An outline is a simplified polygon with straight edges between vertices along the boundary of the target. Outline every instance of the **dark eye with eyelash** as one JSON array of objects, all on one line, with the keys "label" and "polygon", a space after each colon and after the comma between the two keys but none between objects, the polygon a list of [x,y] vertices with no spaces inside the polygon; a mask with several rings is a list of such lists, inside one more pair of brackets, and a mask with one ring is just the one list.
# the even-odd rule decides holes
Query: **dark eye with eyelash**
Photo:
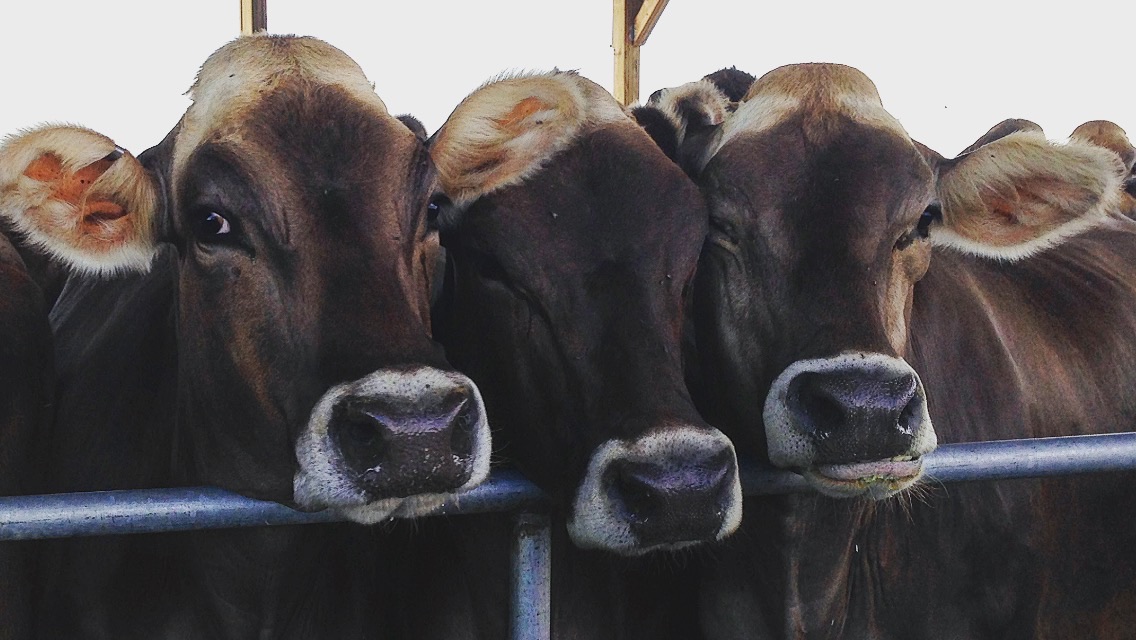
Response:
[{"label": "dark eye with eyelash", "polygon": [[439,231],[441,219],[444,213],[451,205],[450,200],[445,195],[439,194],[432,196],[427,206],[426,216],[427,228],[431,231]]},{"label": "dark eye with eyelash", "polygon": [[920,238],[928,238],[930,234],[930,226],[934,223],[942,220],[942,213],[940,205],[936,204],[931,204],[925,210],[918,221],[915,232]]},{"label": "dark eye with eyelash", "polygon": [[228,217],[213,208],[205,207],[192,212],[190,221],[192,231],[198,242],[207,244],[226,239],[233,231],[233,226]]},{"label": "dark eye with eyelash", "polygon": [[942,214],[940,205],[936,204],[930,204],[921,215],[915,228],[901,236],[895,243],[895,250],[904,250],[913,243],[916,239],[925,239],[929,237],[931,225],[941,220]]}]

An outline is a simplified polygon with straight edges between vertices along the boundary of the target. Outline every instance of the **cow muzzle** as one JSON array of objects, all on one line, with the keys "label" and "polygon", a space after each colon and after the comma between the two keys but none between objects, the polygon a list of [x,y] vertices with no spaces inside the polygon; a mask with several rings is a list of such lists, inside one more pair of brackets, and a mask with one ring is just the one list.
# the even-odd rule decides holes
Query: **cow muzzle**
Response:
[{"label": "cow muzzle", "polygon": [[922,475],[922,456],[936,449],[937,439],[928,413],[925,390],[917,374],[904,360],[876,353],[847,352],[836,357],[798,361],[786,369],[774,382],[765,402],[764,419],[770,461],[777,466],[799,471],[818,491],[834,497],[868,496],[873,499],[884,499],[914,485]]},{"label": "cow muzzle", "polygon": [[741,518],[741,489],[735,451],[728,438],[714,430],[683,425],[661,429],[630,441],[610,440],[594,451],[574,502],[567,529],[577,547],[602,549],[625,555],[639,555],[657,550],[672,550],[700,543],[720,540],[736,530]]},{"label": "cow muzzle", "polygon": [[372,523],[390,517],[414,517],[429,514],[454,494],[474,487],[489,475],[490,437],[481,395],[472,381],[460,374],[424,367],[406,370],[379,370],[361,379],[331,388],[317,403],[296,448],[299,469],[294,479],[294,496],[299,507],[313,509],[334,508],[355,522]]}]

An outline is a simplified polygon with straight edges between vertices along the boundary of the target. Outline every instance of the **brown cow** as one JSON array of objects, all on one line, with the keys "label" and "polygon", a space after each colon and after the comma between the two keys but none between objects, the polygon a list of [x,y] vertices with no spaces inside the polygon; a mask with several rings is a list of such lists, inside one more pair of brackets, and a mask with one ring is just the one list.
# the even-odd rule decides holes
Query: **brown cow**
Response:
[{"label": "brown cow", "polygon": [[[79,270],[99,276],[135,269],[141,274],[74,279],[63,293],[52,317],[60,347],[59,417],[51,444],[50,490],[69,491],[178,484],[213,485],[310,509],[333,508],[360,522],[430,513],[446,496],[479,483],[488,474],[488,426],[478,390],[468,378],[450,370],[430,335],[429,298],[439,246],[429,204],[436,191],[436,173],[421,139],[391,115],[357,65],[341,51],[312,38],[258,36],[239,39],[210,55],[191,90],[192,106],[162,143],[136,158],[99,133],[73,127],[46,127],[12,138],[0,151],[0,212],[28,237]],[[50,546],[41,564],[38,634],[46,638],[380,637],[394,603],[382,586],[381,547],[367,528],[343,525],[58,542]]]},{"label": "brown cow", "polygon": [[[54,378],[52,343],[45,294],[37,277],[43,263],[28,263],[23,255],[31,255],[18,235],[0,232],[0,391],[0,496],[34,493],[39,490],[38,478],[43,467],[38,448],[48,430],[53,412]],[[19,589],[10,588],[0,600],[0,638],[24,638],[28,632],[24,596]],[[0,584],[17,585],[29,580],[24,574],[27,544],[0,543]]]},{"label": "brown cow", "polygon": [[[706,229],[706,208],[695,185],[659,151],[605,90],[574,73],[556,72],[507,77],[488,84],[464,99],[430,143],[444,189],[454,201],[439,217],[451,270],[436,329],[453,363],[472,377],[484,393],[499,458],[519,467],[552,495],[554,532],[552,633],[555,638],[692,638],[698,623],[683,563],[665,553],[730,535],[740,519],[740,487],[732,444],[697,415],[683,383],[680,340],[689,285]],[[445,595],[428,583],[430,596],[447,602],[447,615],[432,615],[418,626],[422,638],[503,638],[507,635],[508,517],[486,516],[453,524],[448,543],[430,543],[418,565],[431,564],[439,574],[463,566],[454,590]],[[435,535],[427,522],[421,535]]]},{"label": "brown cow", "polygon": [[[942,443],[1131,430],[1136,423],[1136,341],[1136,223],[1116,214],[1124,171],[1116,153],[1078,140],[1059,146],[1021,122],[998,127],[966,153],[950,161],[914,142],[882,105],[871,81],[854,69],[837,65],[794,65],[765,74],[702,148],[686,151],[711,207],[711,228],[695,284],[699,407],[743,449],[801,473],[824,495],[748,500],[740,542],[708,567],[703,598],[713,637],[902,638],[1119,638],[1131,636],[1136,588],[1136,532],[1122,515],[1136,509],[1131,475],[936,488],[923,474],[921,457]],[[901,493],[890,502],[836,501],[827,496],[882,498]]]}]

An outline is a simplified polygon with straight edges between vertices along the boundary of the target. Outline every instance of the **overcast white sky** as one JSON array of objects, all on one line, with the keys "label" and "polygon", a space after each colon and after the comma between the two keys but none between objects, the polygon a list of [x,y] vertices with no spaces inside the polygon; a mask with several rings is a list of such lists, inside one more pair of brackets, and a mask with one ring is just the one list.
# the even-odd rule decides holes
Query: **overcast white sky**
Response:
[{"label": "overcast white sky", "polygon": [[[1111,119],[1136,136],[1136,93],[1130,72],[1136,3],[1098,0],[1055,1],[1044,5],[970,0],[931,3],[894,1],[816,0],[808,2],[740,0],[672,0],[642,54],[642,94],[695,79],[724,66],[735,65],[757,76],[783,63],[819,61],[856,65],[874,80],[889,111],[898,117],[911,135],[949,157],[1004,118],[1025,117],[1042,124],[1050,138],[1064,139],[1081,121]],[[63,0],[36,2],[5,1],[0,18],[0,136],[45,121],[75,122],[97,129],[137,153],[159,141],[189,105],[184,95],[203,59],[239,32],[239,0]],[[467,93],[495,74],[508,69],[575,69],[610,89],[612,85],[611,0],[411,0],[397,3],[368,0],[268,0],[269,31],[315,35],[335,44],[358,61],[392,111],[417,115],[432,132]]]}]

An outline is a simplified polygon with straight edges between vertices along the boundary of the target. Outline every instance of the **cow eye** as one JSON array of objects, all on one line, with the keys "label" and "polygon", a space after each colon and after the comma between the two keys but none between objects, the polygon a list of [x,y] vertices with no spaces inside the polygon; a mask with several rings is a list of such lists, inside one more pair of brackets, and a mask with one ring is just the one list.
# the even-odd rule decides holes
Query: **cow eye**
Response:
[{"label": "cow eye", "polygon": [[440,194],[435,194],[427,204],[426,219],[428,230],[435,231],[439,229],[441,220],[445,211],[451,204],[450,200],[444,195]]},{"label": "cow eye", "polygon": [[920,217],[915,228],[903,234],[895,243],[895,249],[901,251],[907,248],[918,239],[925,239],[929,237],[931,225],[937,221],[941,220],[942,216],[940,205],[933,203],[927,207]]},{"label": "cow eye", "polygon": [[930,234],[930,227],[934,222],[941,221],[942,217],[942,213],[940,205],[936,204],[930,204],[922,214],[917,224],[915,231],[919,238],[927,238]]},{"label": "cow eye", "polygon": [[193,232],[198,240],[204,242],[216,241],[233,232],[232,225],[226,217],[212,209],[203,209],[193,215]]}]

